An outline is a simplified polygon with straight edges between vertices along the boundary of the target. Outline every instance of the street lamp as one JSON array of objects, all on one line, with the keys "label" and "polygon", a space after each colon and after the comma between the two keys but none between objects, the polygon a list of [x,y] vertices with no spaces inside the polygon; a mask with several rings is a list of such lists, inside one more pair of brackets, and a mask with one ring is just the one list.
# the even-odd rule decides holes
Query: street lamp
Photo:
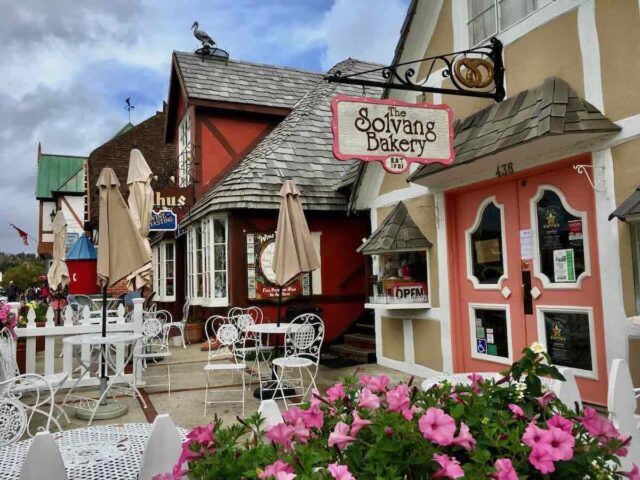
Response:
[{"label": "street lamp", "polygon": [[56,214],[56,212],[57,214],[56,209],[52,209],[51,213],[50,214],[51,223],[53,223],[55,219]]}]

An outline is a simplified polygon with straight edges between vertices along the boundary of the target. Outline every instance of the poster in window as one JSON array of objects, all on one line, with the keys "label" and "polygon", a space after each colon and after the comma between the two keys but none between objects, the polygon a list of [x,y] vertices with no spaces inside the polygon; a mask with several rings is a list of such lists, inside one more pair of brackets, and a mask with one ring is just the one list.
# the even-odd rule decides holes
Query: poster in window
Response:
[{"label": "poster in window", "polygon": [[553,251],[554,267],[554,281],[558,283],[567,282],[575,282],[576,277],[575,274],[575,262],[573,249],[562,249]]},{"label": "poster in window", "polygon": [[500,241],[497,237],[493,239],[479,240],[475,241],[475,249],[477,257],[477,263],[480,264],[494,263],[501,262],[501,250]]},{"label": "poster in window", "polygon": [[547,350],[554,365],[569,367],[589,371],[593,370],[592,359],[592,351],[589,316],[587,313],[577,312],[560,312],[546,311],[544,315],[545,331]]},{"label": "poster in window", "polygon": [[[273,257],[275,250],[275,232],[267,233],[251,233],[246,235],[247,245],[247,276],[248,298],[258,300],[267,300],[278,301],[280,289],[276,282],[276,277],[273,268]],[[311,283],[310,274],[301,274],[285,285],[282,290],[282,299],[286,300],[311,294]]]},{"label": "poster in window", "polygon": [[509,358],[509,341],[507,319],[507,312],[504,310],[475,308],[474,311],[475,315],[476,353],[506,358]]}]

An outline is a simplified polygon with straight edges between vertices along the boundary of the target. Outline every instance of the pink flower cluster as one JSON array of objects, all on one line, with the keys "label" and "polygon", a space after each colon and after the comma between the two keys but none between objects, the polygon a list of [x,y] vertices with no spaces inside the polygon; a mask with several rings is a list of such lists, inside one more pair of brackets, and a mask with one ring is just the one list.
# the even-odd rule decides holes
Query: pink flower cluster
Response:
[{"label": "pink flower cluster", "polygon": [[555,466],[554,461],[571,460],[574,455],[575,438],[572,433],[573,423],[560,415],[554,415],[547,423],[548,429],[539,428],[533,421],[529,424],[522,437],[522,442],[531,448],[529,456],[529,462],[539,471],[544,474],[548,474],[555,471]]},{"label": "pink flower cluster", "polygon": [[0,330],[6,328],[15,336],[14,330],[17,325],[17,316],[11,311],[11,307],[8,303],[4,301],[0,301]]}]

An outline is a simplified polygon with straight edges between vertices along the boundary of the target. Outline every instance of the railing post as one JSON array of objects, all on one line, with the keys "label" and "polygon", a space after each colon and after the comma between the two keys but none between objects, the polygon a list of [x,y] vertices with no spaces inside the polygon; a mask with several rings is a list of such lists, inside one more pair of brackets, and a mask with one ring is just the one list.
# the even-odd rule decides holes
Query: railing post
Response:
[{"label": "railing post", "polygon": [[[22,373],[35,373],[36,347],[36,336],[28,336],[26,339],[26,360],[25,364],[26,372],[19,372]],[[35,310],[30,306],[27,315],[27,330],[35,330],[36,326],[35,322],[36,316]]]},{"label": "railing post", "polygon": [[[143,305],[145,300],[142,298],[133,298],[133,314],[132,312],[133,329],[134,333],[138,334],[142,334],[143,314]],[[133,368],[135,369],[134,378],[140,379],[141,375],[138,373],[141,372],[142,365],[142,361],[140,360],[134,360]],[[133,348],[136,348],[135,344]]]}]

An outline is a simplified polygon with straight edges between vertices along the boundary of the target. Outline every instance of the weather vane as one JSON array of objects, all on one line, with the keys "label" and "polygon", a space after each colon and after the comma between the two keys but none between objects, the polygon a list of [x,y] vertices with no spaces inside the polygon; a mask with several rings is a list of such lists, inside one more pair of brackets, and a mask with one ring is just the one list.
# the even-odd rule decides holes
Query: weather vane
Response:
[{"label": "weather vane", "polygon": [[136,108],[135,107],[135,106],[131,104],[130,97],[127,97],[125,100],[126,105],[125,105],[124,109],[128,111],[128,115],[129,123],[131,122],[131,110]]}]

